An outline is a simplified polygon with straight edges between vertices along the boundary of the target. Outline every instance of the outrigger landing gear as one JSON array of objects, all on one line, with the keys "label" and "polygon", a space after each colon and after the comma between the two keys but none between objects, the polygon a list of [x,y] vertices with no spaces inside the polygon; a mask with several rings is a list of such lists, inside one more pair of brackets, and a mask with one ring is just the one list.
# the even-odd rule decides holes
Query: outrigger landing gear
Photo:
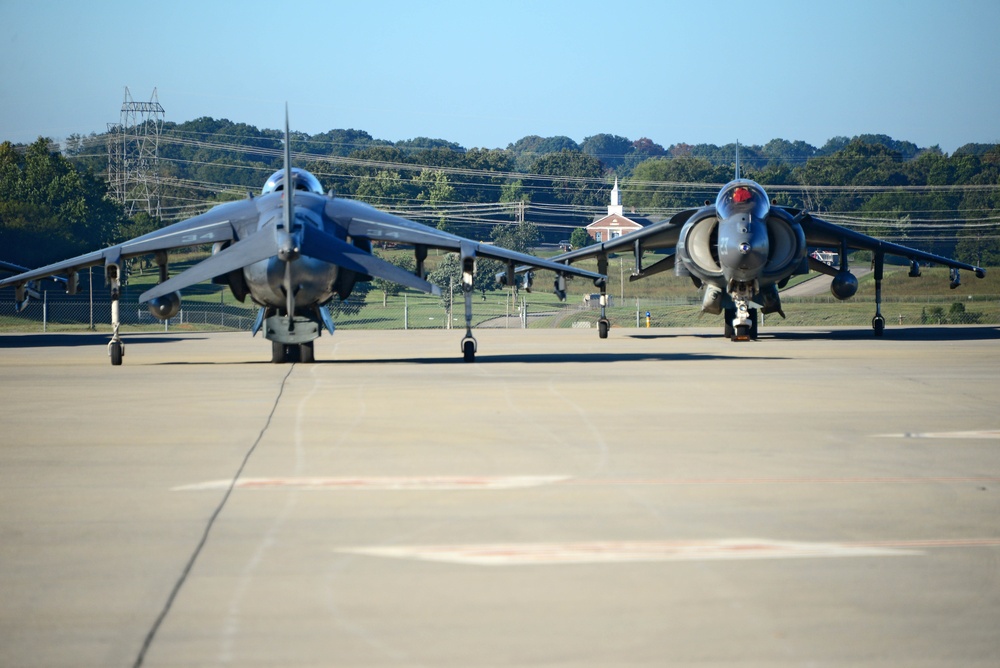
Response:
[{"label": "outrigger landing gear", "polygon": [[[599,338],[607,340],[610,327],[610,321],[606,315],[606,307],[608,302],[607,287],[607,280],[603,279],[598,284],[600,291],[600,316],[598,322]],[[598,255],[598,273],[607,275],[608,265],[608,259],[606,255]]]},{"label": "outrigger landing gear", "polygon": [[876,313],[872,320],[872,325],[875,337],[879,337],[883,336],[885,325],[885,319],[881,313],[880,305],[882,300],[881,293],[881,286],[884,270],[884,254],[876,251],[874,259],[875,299],[876,309]]},{"label": "outrigger landing gear", "polygon": [[119,307],[120,293],[120,263],[108,261],[106,265],[106,277],[111,290],[111,310],[112,338],[108,345],[108,353],[113,367],[122,365],[124,353],[124,345],[120,336],[120,311]]},{"label": "outrigger landing gear", "polygon": [[462,289],[464,298],[466,331],[461,343],[461,347],[464,362],[474,362],[478,344],[472,334],[472,297],[475,266],[475,257],[474,250],[468,249],[463,242],[461,250],[462,278]]}]

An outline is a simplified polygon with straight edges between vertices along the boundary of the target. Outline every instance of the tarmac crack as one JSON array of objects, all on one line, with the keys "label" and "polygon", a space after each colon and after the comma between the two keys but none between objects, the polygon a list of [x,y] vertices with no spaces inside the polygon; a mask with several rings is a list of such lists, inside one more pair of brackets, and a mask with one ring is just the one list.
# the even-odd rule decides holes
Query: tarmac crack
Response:
[{"label": "tarmac crack", "polygon": [[274,402],[262,428],[257,437],[248,449],[218,505],[209,518],[201,537],[170,593],[160,613],[157,617],[146,636],[132,668],[139,668],[143,663],[146,655],[159,629],[169,613],[179,593],[191,572],[207,541],[213,527],[229,499],[250,458],[268,431],[285,389],[288,379],[296,365],[292,364],[282,379]]}]

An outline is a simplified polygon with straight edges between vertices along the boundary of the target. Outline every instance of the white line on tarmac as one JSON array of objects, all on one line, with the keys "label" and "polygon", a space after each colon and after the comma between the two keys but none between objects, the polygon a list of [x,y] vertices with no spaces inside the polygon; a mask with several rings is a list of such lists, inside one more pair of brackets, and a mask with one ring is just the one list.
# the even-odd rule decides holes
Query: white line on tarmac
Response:
[{"label": "white line on tarmac", "polygon": [[[947,484],[975,484],[1000,483],[999,476],[894,477],[758,477],[650,478],[575,478],[565,475],[531,476],[471,476],[418,476],[400,477],[382,476],[241,478],[234,486],[239,489],[290,489],[339,491],[348,490],[393,491],[430,491],[493,490],[527,488],[549,485],[587,486],[782,485]],[[227,489],[231,481],[215,480],[174,487],[171,491],[206,491]]]},{"label": "white line on tarmac", "polygon": [[875,437],[892,438],[933,439],[1000,439],[1000,430],[979,430],[975,431],[969,431],[909,433],[885,434],[879,434]]},{"label": "white line on tarmac", "polygon": [[580,486],[621,485],[675,486],[688,485],[786,485],[807,484],[812,485],[829,484],[838,485],[861,484],[929,484],[952,483],[1000,483],[1000,477],[993,476],[907,477],[887,476],[885,477],[754,477],[652,478],[615,479],[611,478],[570,479],[561,484]]},{"label": "white line on tarmac", "polygon": [[336,552],[382,557],[483,566],[551,565],[617,563],[777,559],[786,558],[824,558],[920,555],[920,550],[898,548],[880,544],[838,543],[815,543],[746,538],[740,539],[693,541],[652,541],[455,545],[423,546],[379,546],[344,548]]},{"label": "white line on tarmac", "polygon": [[[275,489],[290,488],[312,490],[373,490],[377,491],[400,490],[428,491],[469,490],[494,490],[536,487],[566,481],[570,476],[411,476],[407,477],[288,477],[266,478],[242,478],[235,483],[236,489]],[[217,480],[176,487],[171,491],[196,491],[227,489],[231,481]]]}]

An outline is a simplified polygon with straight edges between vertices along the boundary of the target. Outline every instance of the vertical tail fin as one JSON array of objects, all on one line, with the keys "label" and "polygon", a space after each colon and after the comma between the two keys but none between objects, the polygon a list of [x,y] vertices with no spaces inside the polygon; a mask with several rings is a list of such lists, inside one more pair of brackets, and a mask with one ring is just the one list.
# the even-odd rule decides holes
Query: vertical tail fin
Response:
[{"label": "vertical tail fin", "polygon": [[293,199],[295,188],[291,164],[290,138],[288,106],[286,101],[285,137],[284,146],[284,213],[283,217],[286,230],[291,231],[293,220]]}]

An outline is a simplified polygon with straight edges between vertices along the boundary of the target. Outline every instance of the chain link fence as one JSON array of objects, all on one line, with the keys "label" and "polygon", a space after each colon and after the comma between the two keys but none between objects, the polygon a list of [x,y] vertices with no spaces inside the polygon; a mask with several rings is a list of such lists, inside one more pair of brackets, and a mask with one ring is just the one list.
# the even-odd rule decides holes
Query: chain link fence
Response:
[{"label": "chain link fence", "polygon": [[[473,296],[473,328],[596,328],[600,313],[596,295],[559,302],[549,294],[492,292]],[[332,302],[329,308],[337,329],[464,329],[464,301],[459,293],[452,300],[420,294],[403,294],[384,301],[379,297],[362,301]],[[42,300],[33,300],[19,313],[11,295],[0,299],[0,332],[110,331],[110,300],[46,293]],[[230,295],[220,293],[219,302],[186,300],[177,316],[167,321],[158,320],[133,298],[120,301],[120,315],[123,331],[250,331],[260,310],[254,304],[233,302]],[[881,309],[889,325],[1000,324],[1000,297],[959,300],[930,297],[921,299],[886,300]],[[670,299],[612,296],[606,311],[613,327],[630,328],[721,325],[721,317],[702,313],[698,296]],[[774,313],[762,317],[761,328],[770,325],[814,326],[870,326],[875,304],[855,298],[846,302],[820,297],[782,300],[787,320]]]}]

